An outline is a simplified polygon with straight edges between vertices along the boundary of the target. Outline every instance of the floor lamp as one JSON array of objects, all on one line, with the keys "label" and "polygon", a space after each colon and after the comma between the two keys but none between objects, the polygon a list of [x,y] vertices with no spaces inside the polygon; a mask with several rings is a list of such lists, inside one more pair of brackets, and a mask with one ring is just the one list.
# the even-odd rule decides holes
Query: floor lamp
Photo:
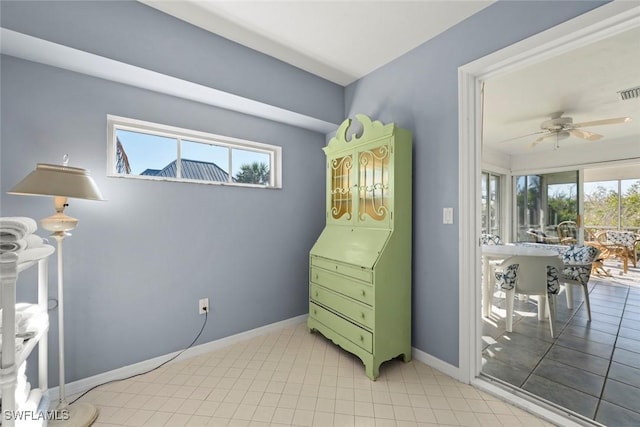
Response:
[{"label": "floor lamp", "polygon": [[41,220],[42,228],[52,232],[51,236],[57,243],[58,301],[59,357],[59,401],[57,409],[68,411],[68,419],[49,424],[69,426],[90,426],[97,417],[98,411],[95,406],[85,403],[75,403],[70,406],[66,400],[65,386],[64,329],[64,292],[62,246],[63,238],[72,235],[68,232],[76,227],[78,220],[68,216],[64,212],[68,198],[73,198],[93,200],[104,200],[96,184],[86,169],[67,166],[67,158],[65,154],[64,165],[43,164],[39,163],[35,169],[12,189],[7,193],[11,194],[28,195],[53,196],[56,213],[49,217]]}]

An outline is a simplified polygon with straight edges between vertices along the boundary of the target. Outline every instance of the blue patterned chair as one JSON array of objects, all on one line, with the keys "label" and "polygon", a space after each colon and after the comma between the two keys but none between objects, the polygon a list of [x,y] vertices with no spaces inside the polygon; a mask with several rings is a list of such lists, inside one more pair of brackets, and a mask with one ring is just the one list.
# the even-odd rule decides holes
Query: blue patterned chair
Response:
[{"label": "blue patterned chair", "polygon": [[504,244],[498,235],[483,233],[480,238],[480,241],[481,245],[499,245]]},{"label": "blue patterned chair", "polygon": [[591,321],[591,317],[589,296],[588,283],[592,269],[592,263],[597,259],[600,252],[598,248],[591,246],[575,245],[570,247],[562,254],[562,261],[564,265],[560,281],[566,284],[565,290],[567,301],[567,307],[571,310],[573,302],[572,297],[571,285],[580,285],[583,289],[584,298],[588,314],[589,321]]},{"label": "blue patterned chair", "polygon": [[548,306],[549,321],[551,336],[555,337],[556,299],[560,286],[560,276],[563,266],[562,261],[556,256],[514,256],[503,261],[495,275],[498,283],[506,294],[506,330],[512,333],[513,325],[513,311],[515,294],[538,295],[538,320],[545,318],[545,305]]},{"label": "blue patterned chair", "polygon": [[630,231],[606,231],[606,237],[608,242],[625,248],[619,256],[626,258],[626,262],[631,261],[634,267],[637,267],[637,248],[640,243],[640,236]]}]

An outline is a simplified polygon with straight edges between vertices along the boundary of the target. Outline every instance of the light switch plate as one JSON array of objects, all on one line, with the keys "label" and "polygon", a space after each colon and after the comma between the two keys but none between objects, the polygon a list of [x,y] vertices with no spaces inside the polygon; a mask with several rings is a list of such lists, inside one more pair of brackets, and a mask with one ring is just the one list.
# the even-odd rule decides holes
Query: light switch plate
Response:
[{"label": "light switch plate", "polygon": [[453,208],[443,208],[443,224],[453,224]]}]

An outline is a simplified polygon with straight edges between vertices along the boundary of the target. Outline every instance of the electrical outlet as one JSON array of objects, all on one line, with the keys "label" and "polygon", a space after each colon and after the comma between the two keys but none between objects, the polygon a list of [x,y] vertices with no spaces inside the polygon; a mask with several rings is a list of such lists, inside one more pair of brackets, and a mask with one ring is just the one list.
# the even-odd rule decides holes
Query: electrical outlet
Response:
[{"label": "electrical outlet", "polygon": [[208,312],[209,312],[209,299],[207,298],[203,298],[199,300],[199,314],[204,314]]}]

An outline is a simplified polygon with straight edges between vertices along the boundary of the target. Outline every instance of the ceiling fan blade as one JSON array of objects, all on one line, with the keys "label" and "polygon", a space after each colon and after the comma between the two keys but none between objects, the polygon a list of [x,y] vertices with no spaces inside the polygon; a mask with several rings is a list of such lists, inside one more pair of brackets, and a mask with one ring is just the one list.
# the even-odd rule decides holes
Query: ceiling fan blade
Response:
[{"label": "ceiling fan blade", "polygon": [[630,117],[618,117],[620,118],[615,118],[599,120],[573,124],[573,128],[584,127],[598,126],[602,125],[617,124],[626,123],[632,120]]},{"label": "ceiling fan blade", "polygon": [[530,134],[522,135],[515,137],[503,140],[498,142],[499,144],[512,141],[523,138],[548,132],[547,130],[541,130]]},{"label": "ceiling fan blade", "polygon": [[584,139],[590,141],[596,141],[602,138],[604,136],[592,132],[586,131],[579,129],[572,129],[567,132],[576,137]]},{"label": "ceiling fan blade", "polygon": [[547,134],[549,135],[545,135],[538,138],[529,145],[529,148],[533,148],[545,139],[553,135],[554,134]]}]

